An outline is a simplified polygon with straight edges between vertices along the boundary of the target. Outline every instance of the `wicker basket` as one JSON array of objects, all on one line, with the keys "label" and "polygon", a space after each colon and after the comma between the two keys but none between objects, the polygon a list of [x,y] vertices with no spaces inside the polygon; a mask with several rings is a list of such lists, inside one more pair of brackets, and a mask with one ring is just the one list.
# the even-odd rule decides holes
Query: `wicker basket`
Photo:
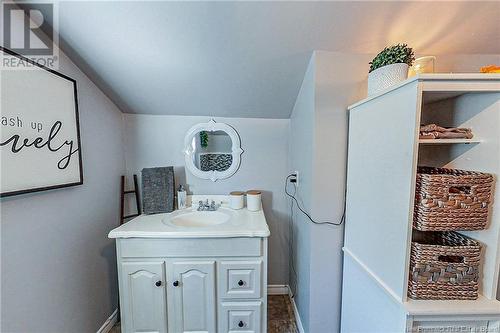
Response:
[{"label": "wicker basket", "polygon": [[419,167],[417,175],[413,227],[418,230],[428,231],[473,230],[485,229],[488,218],[488,212],[492,189],[493,176],[489,174],[476,172],[441,168]]},{"label": "wicker basket", "polygon": [[478,298],[478,284],[481,247],[479,243],[472,239],[455,232],[424,232],[414,231],[411,249],[410,268],[408,291],[408,297],[415,299],[446,300],[473,300]]}]

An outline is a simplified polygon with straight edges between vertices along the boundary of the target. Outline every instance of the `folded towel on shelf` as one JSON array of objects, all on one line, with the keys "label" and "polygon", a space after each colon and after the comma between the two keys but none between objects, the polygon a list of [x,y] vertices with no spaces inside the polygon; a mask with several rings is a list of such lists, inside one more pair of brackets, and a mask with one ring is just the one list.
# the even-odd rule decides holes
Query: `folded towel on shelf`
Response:
[{"label": "folded towel on shelf", "polygon": [[447,128],[439,126],[435,124],[429,124],[427,125],[421,125],[420,128],[420,136],[419,134],[420,139],[469,139],[473,138],[472,130],[469,128]]},{"label": "folded towel on shelf", "polygon": [[174,211],[174,170],[172,166],[168,167],[144,168],[142,171],[142,187],[143,209],[144,214],[167,213]]}]

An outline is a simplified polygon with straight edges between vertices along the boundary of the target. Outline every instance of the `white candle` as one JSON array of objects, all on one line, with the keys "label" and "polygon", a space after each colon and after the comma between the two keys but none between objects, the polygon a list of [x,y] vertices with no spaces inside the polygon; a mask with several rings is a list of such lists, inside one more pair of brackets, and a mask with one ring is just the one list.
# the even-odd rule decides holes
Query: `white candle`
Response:
[{"label": "white candle", "polygon": [[234,191],[230,193],[230,208],[235,209],[235,210],[242,209],[244,206],[244,192],[238,191]]},{"label": "white candle", "polygon": [[249,190],[251,191],[247,191],[247,209],[250,211],[258,211],[262,209],[261,196],[261,191],[255,190]]}]

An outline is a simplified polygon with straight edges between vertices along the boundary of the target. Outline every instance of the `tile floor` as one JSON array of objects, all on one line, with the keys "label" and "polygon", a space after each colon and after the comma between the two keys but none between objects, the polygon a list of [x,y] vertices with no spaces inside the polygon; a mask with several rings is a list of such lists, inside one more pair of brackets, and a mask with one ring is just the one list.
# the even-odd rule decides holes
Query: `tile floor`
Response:
[{"label": "tile floor", "polygon": [[273,295],[268,297],[268,333],[298,333],[297,329],[294,315],[293,306],[288,295]]},{"label": "tile floor", "polygon": [[[293,307],[289,298],[287,295],[273,295],[268,297],[268,333],[298,333],[294,316]],[[109,332],[112,333],[121,333],[119,323]]]}]

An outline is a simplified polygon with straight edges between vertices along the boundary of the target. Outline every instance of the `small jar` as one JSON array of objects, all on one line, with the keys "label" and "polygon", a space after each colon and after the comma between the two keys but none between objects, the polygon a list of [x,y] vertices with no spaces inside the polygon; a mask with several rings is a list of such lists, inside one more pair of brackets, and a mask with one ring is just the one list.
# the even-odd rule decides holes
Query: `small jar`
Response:
[{"label": "small jar", "polygon": [[232,191],[234,192],[230,192],[230,208],[233,209],[238,210],[243,208],[244,206],[244,195],[245,193],[241,191]]},{"label": "small jar", "polygon": [[255,190],[249,190],[251,191],[247,191],[247,209],[250,211],[259,211],[262,209],[261,196],[261,191]]}]

